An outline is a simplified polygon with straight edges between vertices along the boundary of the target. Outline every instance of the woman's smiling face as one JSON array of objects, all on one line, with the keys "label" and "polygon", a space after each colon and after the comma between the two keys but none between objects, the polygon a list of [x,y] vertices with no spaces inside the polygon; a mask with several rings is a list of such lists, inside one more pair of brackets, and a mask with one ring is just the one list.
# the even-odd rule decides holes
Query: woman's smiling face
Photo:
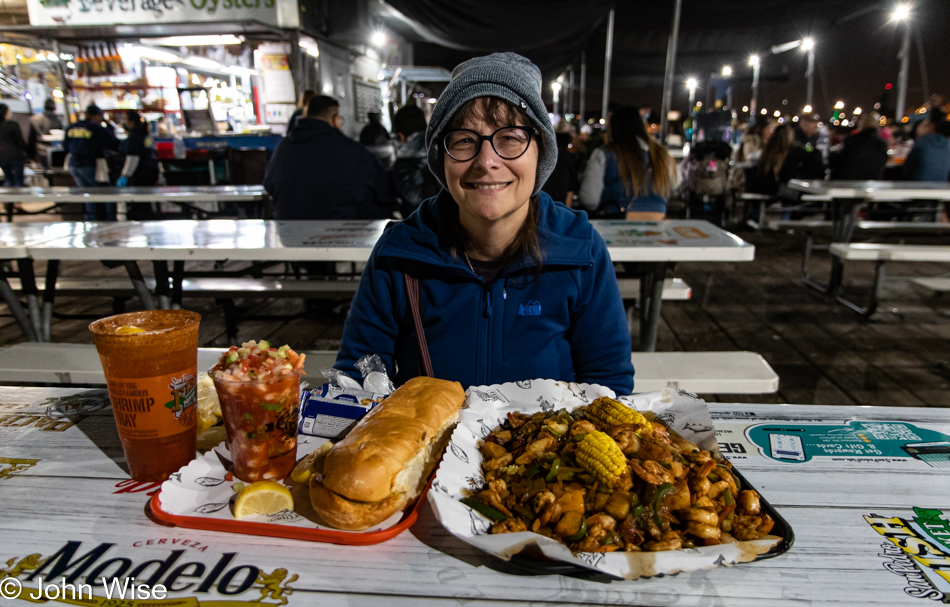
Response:
[{"label": "woman's smiling face", "polygon": [[[526,151],[520,157],[513,159],[502,158],[495,151],[489,141],[484,141],[475,157],[466,161],[458,161],[443,152],[445,177],[450,192],[459,207],[461,220],[464,226],[473,221],[477,223],[504,221],[523,222],[528,213],[528,204],[535,186],[539,154],[537,141],[533,137]],[[509,111],[504,102],[493,104],[500,109],[489,115],[488,98],[478,98],[473,111],[453,127],[472,131],[483,136],[490,135],[502,127],[513,126],[531,126],[525,119],[513,120],[514,111]]]}]

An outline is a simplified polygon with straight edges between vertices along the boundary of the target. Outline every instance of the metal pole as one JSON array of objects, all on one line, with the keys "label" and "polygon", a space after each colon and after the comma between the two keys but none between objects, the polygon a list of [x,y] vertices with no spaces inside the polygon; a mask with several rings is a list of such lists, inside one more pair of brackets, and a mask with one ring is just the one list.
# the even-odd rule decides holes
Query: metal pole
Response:
[{"label": "metal pole", "polygon": [[615,14],[615,9],[611,9],[609,14],[605,55],[605,63],[601,118],[606,120],[607,116],[609,99],[613,41]]},{"label": "metal pole", "polygon": [[572,64],[569,69],[568,96],[567,109],[567,113],[574,114],[574,68]]},{"label": "metal pole", "polygon": [[758,107],[757,106],[757,101],[759,89],[759,81],[760,63],[756,62],[753,67],[752,97],[749,106],[750,111],[749,114],[749,123],[751,124],[754,122]]},{"label": "metal pole", "polygon": [[60,56],[60,48],[57,40],[51,40],[52,50],[58,59],[55,64],[55,68],[59,85],[63,93],[63,100],[65,112],[65,120],[67,125],[72,122],[70,108],[70,103],[69,90],[65,73],[64,63],[66,63]]},{"label": "metal pole", "polygon": [[814,80],[814,49],[808,49],[808,59],[806,75],[807,77],[807,84],[806,105],[810,105],[814,106],[813,100]]},{"label": "metal pole", "polygon": [[905,115],[905,106],[907,90],[910,53],[910,23],[904,23],[905,29],[900,54],[900,69],[898,81],[898,95],[895,119],[900,123]]},{"label": "metal pole", "polygon": [[672,101],[672,92],[675,69],[676,56],[678,48],[678,34],[680,22],[682,0],[676,0],[672,25],[672,31],[668,43],[668,47],[664,80],[664,85],[661,109],[661,141],[666,143],[668,134],[668,114],[670,110]]},{"label": "metal pole", "polygon": [[586,99],[586,50],[582,50],[581,55],[580,91],[579,106],[579,112],[581,121],[585,121]]},{"label": "metal pole", "polygon": [[915,40],[917,48],[920,65],[922,83],[923,87],[923,93],[922,98],[925,104],[930,98],[929,83],[922,41],[919,29],[915,31]]}]

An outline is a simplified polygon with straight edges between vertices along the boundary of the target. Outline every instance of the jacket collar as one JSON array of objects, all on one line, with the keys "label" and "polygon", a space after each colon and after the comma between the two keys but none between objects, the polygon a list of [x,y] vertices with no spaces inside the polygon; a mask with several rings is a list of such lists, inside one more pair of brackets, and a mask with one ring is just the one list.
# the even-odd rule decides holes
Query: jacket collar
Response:
[{"label": "jacket collar", "polygon": [[[448,191],[443,189],[438,195],[423,202],[419,209],[402,222],[393,226],[384,236],[378,252],[379,256],[406,259],[440,267],[468,272],[464,262],[452,255],[453,237],[458,221],[458,206]],[[539,215],[538,237],[543,256],[542,265],[585,267],[593,263],[591,233],[593,229],[584,213],[570,209],[559,203],[555,203],[549,195],[543,191],[538,193]],[[515,264],[505,272],[510,272],[537,265],[537,260],[530,258]]]}]

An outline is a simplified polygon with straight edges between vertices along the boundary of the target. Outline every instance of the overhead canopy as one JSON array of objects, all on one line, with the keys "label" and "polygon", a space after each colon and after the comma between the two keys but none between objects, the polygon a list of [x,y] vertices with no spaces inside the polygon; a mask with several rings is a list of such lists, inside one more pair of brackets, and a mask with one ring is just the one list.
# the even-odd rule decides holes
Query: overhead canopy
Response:
[{"label": "overhead canopy", "polygon": [[[598,96],[602,83],[606,14],[616,4],[616,17],[611,88],[621,99],[624,93],[657,106],[662,85],[674,1],[630,2],[555,0],[386,0],[387,4],[404,16],[418,37],[414,46],[415,63],[450,68],[469,57],[506,49],[524,54],[540,67],[546,82],[554,79],[570,65],[578,66],[581,51],[586,49],[588,93]],[[676,64],[677,94],[684,96],[683,75],[703,77],[720,71],[724,63],[733,65],[735,82],[751,84],[751,69],[746,61],[753,52],[763,56],[761,79],[768,91],[776,91],[775,82],[804,83],[804,54],[799,49],[779,55],[768,55],[772,46],[814,35],[819,77],[818,99],[828,96],[826,89],[844,86],[860,88],[866,97],[879,88],[869,72],[893,69],[896,78],[895,26],[887,21],[894,2],[886,0],[683,0],[679,47]],[[915,28],[920,28],[924,44],[947,45],[948,36],[938,31],[950,8],[937,0],[919,0],[913,11],[925,18],[915,21]],[[926,51],[936,69],[941,48]],[[772,95],[785,98],[795,91],[783,90]]]},{"label": "overhead canopy", "polygon": [[57,40],[65,43],[95,40],[107,41],[128,39],[135,40],[142,38],[164,37],[175,35],[213,35],[226,34],[243,35],[261,40],[282,40],[286,32],[273,26],[254,21],[221,21],[219,22],[148,24],[64,26],[10,26],[0,27],[0,38],[8,41],[27,40]]}]

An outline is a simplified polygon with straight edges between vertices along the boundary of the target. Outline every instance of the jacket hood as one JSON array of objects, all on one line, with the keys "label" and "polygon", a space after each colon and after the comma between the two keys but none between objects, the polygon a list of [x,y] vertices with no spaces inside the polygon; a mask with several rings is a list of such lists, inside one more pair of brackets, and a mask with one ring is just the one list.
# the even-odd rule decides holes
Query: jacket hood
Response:
[{"label": "jacket hood", "polygon": [[292,143],[303,143],[311,140],[316,137],[337,135],[342,133],[325,121],[317,119],[299,118],[289,135],[289,138]]},{"label": "jacket hood", "polygon": [[[443,189],[438,195],[423,202],[418,209],[402,222],[395,225],[383,235],[378,254],[420,262],[444,268],[455,268],[462,272],[468,272],[463,260],[453,255],[454,235],[458,220],[458,206],[448,191]],[[543,191],[536,194],[539,207],[538,232],[539,242],[543,257],[542,265],[577,266],[586,267],[594,262],[591,238],[592,227],[585,213],[568,208],[560,203],[555,203],[549,195]],[[536,259],[525,259],[508,269],[511,271],[538,264]]]}]

